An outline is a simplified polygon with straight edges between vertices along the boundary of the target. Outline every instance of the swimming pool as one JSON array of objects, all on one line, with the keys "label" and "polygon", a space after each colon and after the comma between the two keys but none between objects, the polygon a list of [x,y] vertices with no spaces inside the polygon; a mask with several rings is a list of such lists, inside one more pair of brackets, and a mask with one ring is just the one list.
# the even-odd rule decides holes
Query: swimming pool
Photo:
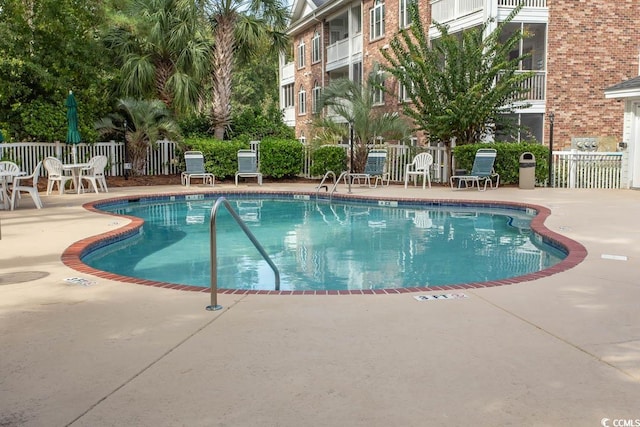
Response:
[{"label": "swimming pool", "polygon": [[[458,284],[478,286],[482,283],[514,283],[513,277],[529,279],[539,277],[541,271],[556,271],[568,254],[566,245],[532,231],[530,223],[536,212],[533,208],[513,204],[487,203],[483,204],[431,201],[357,200],[317,200],[305,194],[264,195],[252,194],[225,194],[280,270],[282,291],[303,292],[330,291],[370,291],[397,289],[438,289]],[[209,212],[219,194],[206,194],[116,200],[96,203],[96,207],[116,214],[144,218],[144,224],[85,246],[80,255],[83,262],[95,270],[112,272],[120,277],[136,277],[142,280],[206,289],[209,285]],[[218,215],[218,286],[222,289],[265,291],[274,290],[274,274],[227,212],[221,210]]]}]

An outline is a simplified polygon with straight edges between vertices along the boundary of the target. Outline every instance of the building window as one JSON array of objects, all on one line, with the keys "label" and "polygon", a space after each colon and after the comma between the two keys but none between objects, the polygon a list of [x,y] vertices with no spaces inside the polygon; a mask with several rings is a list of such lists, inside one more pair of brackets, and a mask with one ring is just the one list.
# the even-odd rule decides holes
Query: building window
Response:
[{"label": "building window", "polygon": [[399,100],[402,102],[408,102],[411,100],[410,95],[410,93],[406,85],[400,84],[399,89]]},{"label": "building window", "polygon": [[373,91],[372,95],[373,99],[372,101],[374,105],[379,105],[384,103],[384,90],[380,88],[381,89],[373,89]]},{"label": "building window", "polygon": [[399,28],[404,28],[408,27],[411,23],[411,17],[409,13],[409,5],[416,0],[399,0]]},{"label": "building window", "polygon": [[302,86],[301,86],[299,91],[298,94],[298,115],[302,115],[306,114],[306,92]]},{"label": "building window", "polygon": [[304,131],[301,131],[300,133],[299,142],[303,144],[306,144],[306,139]]},{"label": "building window", "polygon": [[[411,102],[411,94],[415,86],[413,82],[411,82],[408,86],[400,83],[399,81],[399,101],[402,102]],[[401,69],[404,71],[404,67]]]},{"label": "building window", "polygon": [[357,62],[352,65],[352,75],[351,79],[356,85],[360,85],[362,82],[362,64],[361,62]]},{"label": "building window", "polygon": [[321,42],[320,33],[316,30],[312,39],[312,63],[315,63],[320,62],[321,58]]},{"label": "building window", "polygon": [[301,68],[305,67],[305,45],[304,40],[300,40],[299,45],[298,43],[297,54],[298,58],[297,59],[298,68]]},{"label": "building window", "polygon": [[316,114],[320,111],[319,105],[321,93],[321,88],[317,81],[316,82],[315,80],[314,85],[312,92],[312,113]]},{"label": "building window", "polygon": [[284,108],[293,107],[294,105],[294,85],[292,84],[288,84],[282,87],[283,91],[282,98],[283,102],[282,107]]},{"label": "building window", "polygon": [[370,9],[370,41],[384,36],[385,28],[384,23],[385,9],[385,5],[384,0],[376,0],[374,7]]}]

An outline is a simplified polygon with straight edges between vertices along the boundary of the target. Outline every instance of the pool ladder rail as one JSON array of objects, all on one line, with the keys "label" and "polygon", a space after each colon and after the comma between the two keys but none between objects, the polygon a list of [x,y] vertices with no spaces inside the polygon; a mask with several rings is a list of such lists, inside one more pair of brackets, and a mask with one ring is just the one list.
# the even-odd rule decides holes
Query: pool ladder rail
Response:
[{"label": "pool ladder rail", "polygon": [[[329,200],[333,199],[332,198],[332,194],[336,191],[336,189],[339,183],[344,178],[346,183],[347,177],[351,173],[348,171],[342,171],[338,179],[333,171],[327,171],[323,177],[320,183],[316,188],[316,199],[317,201],[319,191],[323,188],[329,193]],[[330,191],[328,185],[324,183],[329,177],[333,177],[333,185]],[[349,180],[349,188],[348,193],[351,193],[351,180]]]},{"label": "pool ladder rail", "polygon": [[222,204],[235,220],[274,272],[275,278],[275,290],[280,291],[280,275],[279,271],[264,249],[242,219],[227,200],[223,197],[219,197],[212,208],[210,216],[210,271],[211,277],[210,281],[211,285],[211,304],[205,308],[210,311],[219,310],[224,308],[217,304],[217,244],[216,240],[217,234],[216,222],[217,218],[217,212]]}]

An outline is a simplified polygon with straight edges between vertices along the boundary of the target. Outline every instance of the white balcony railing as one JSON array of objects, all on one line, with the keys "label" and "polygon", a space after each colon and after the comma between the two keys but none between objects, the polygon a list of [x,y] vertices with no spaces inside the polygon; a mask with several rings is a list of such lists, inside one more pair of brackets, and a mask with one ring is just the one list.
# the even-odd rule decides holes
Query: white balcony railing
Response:
[{"label": "white balcony railing", "polygon": [[296,117],[295,112],[295,108],[293,107],[287,107],[283,109],[283,120],[286,125],[291,126],[295,126],[295,119]]},{"label": "white balcony railing", "polygon": [[523,95],[524,99],[531,101],[541,101],[545,99],[545,88],[546,72],[542,71],[536,71],[534,75],[529,78],[521,83],[521,85],[524,90]]},{"label": "white balcony railing", "polygon": [[517,7],[520,3],[524,3],[524,7],[533,8],[547,8],[547,0],[498,0],[498,6],[503,7]]},{"label": "white balcony railing", "polygon": [[349,57],[349,39],[344,39],[332,44],[327,47],[327,64],[338,61],[346,59]]},{"label": "white balcony railing", "polygon": [[282,67],[281,74],[281,82],[285,83],[292,82],[294,81],[295,75],[295,66],[294,62],[289,62]]},{"label": "white balcony railing", "polygon": [[441,23],[453,20],[466,15],[483,10],[484,0],[433,0],[431,3],[432,11],[432,18],[433,20]]},{"label": "white balcony railing", "polygon": [[362,33],[358,33],[352,38],[351,39],[352,55],[356,55],[357,54],[362,53],[363,47],[362,37]]},{"label": "white balcony railing", "polygon": [[[479,11],[484,9],[485,0],[431,0],[432,20],[442,23],[454,20]],[[515,7],[523,2],[525,8],[547,8],[547,0],[489,0],[492,1],[497,1],[498,7]]]}]

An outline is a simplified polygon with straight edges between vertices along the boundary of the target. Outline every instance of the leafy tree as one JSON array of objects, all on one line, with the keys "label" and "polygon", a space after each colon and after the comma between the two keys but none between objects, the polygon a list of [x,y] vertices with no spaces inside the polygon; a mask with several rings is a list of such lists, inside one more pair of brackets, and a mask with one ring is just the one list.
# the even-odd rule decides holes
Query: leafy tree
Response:
[{"label": "leafy tree", "polygon": [[257,53],[261,53],[266,43],[274,52],[285,51],[288,46],[288,38],[285,33],[288,23],[288,8],[282,0],[207,0],[207,10],[214,34],[214,48],[212,57],[213,79],[213,95],[211,115],[211,126],[217,139],[223,139],[226,131],[231,122],[231,104],[234,67],[237,63],[245,63]]},{"label": "leafy tree", "polygon": [[91,141],[95,134],[92,130],[95,119],[104,115],[111,104],[106,88],[114,67],[106,61],[106,55],[98,37],[98,30],[105,21],[106,12],[103,2],[96,2],[69,0],[0,0],[0,93],[1,127],[7,130],[6,138],[45,141],[65,140],[66,125],[64,101],[70,89],[78,96],[80,129],[85,140]]},{"label": "leafy tree", "polygon": [[104,118],[96,123],[96,128],[103,134],[111,135],[115,133],[126,134],[125,141],[129,160],[132,164],[132,170],[135,175],[143,175],[146,166],[147,150],[156,148],[156,141],[165,138],[176,141],[181,139],[179,127],[172,117],[171,113],[163,102],[159,100],[146,100],[120,99],[116,108],[116,112]]},{"label": "leafy tree", "polygon": [[200,89],[205,78],[209,76],[210,57],[212,44],[210,32],[199,0],[133,0],[123,13],[114,16],[114,25],[105,36],[105,45],[114,51],[121,69],[121,81],[119,90],[122,96],[147,99],[159,98],[175,113],[193,112],[201,102],[203,94]]},{"label": "leafy tree", "polygon": [[[318,110],[328,106],[331,112],[353,126],[354,140],[354,162],[352,166],[355,172],[363,172],[366,161],[369,144],[375,144],[379,136],[388,139],[400,139],[405,137],[409,131],[407,124],[399,114],[386,112],[381,108],[375,106],[375,93],[380,90],[384,90],[385,75],[378,67],[374,67],[364,83],[355,82],[347,78],[337,79],[326,86],[319,100]],[[351,136],[349,129],[343,125],[335,122],[330,116],[318,117],[314,122],[314,127],[321,132],[341,136],[347,139]]]},{"label": "leafy tree", "polygon": [[510,57],[510,52],[517,51],[519,43],[526,35],[519,31],[500,42],[505,25],[513,20],[523,6],[516,7],[504,21],[497,24],[496,28],[489,33],[489,27],[495,20],[491,18],[481,25],[455,34],[450,34],[446,25],[434,23],[441,36],[432,42],[418,15],[417,2],[412,2],[409,9],[412,19],[412,25],[396,34],[390,42],[390,49],[380,51],[388,63],[384,68],[398,80],[407,90],[410,102],[404,104],[404,113],[413,120],[419,130],[425,130],[431,140],[444,142],[450,150],[450,142],[455,139],[456,145],[474,143],[491,134],[496,127],[511,127],[508,115],[516,110],[527,106],[522,100],[523,82],[531,77],[531,73],[519,72],[519,63],[527,56]]}]

